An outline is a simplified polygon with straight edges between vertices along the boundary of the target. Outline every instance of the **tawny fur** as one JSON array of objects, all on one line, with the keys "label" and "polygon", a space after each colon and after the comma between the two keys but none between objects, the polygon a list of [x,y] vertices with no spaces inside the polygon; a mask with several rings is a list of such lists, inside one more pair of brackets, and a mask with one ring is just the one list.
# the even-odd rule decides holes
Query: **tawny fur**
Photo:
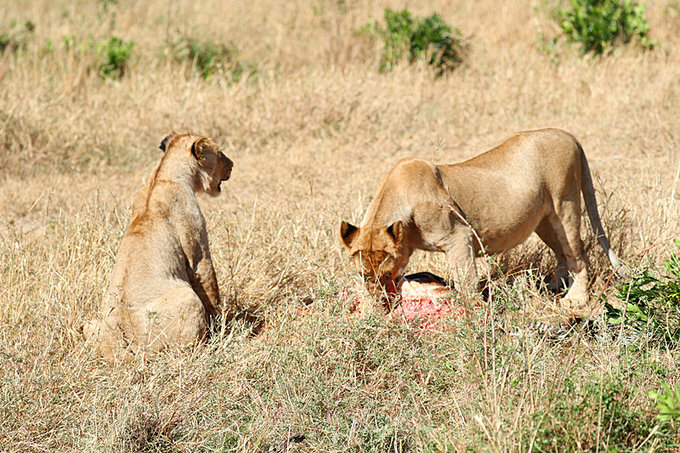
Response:
[{"label": "tawny fur", "polygon": [[109,288],[102,303],[101,316],[84,327],[84,338],[94,341],[103,357],[111,359],[142,351],[149,354],[157,353],[170,344],[187,345],[202,341],[205,337],[209,318],[220,313],[221,304],[218,286],[210,252],[205,221],[194,193],[204,192],[214,196],[220,194],[220,183],[230,177],[233,164],[210,139],[189,134],[180,134],[172,132],[161,143],[164,155],[143,186],[135,196],[132,209],[132,220],[124,236],[112,271]]},{"label": "tawny fur", "polygon": [[505,251],[523,243],[533,231],[556,253],[558,262],[554,285],[573,277],[573,283],[564,298],[580,305],[588,301],[588,272],[580,235],[581,221],[581,192],[585,200],[587,212],[599,242],[615,269],[620,263],[611,248],[602,228],[587,160],[580,144],[571,134],[556,128],[517,133],[495,148],[465,162],[454,164],[436,164],[416,159],[403,159],[385,175],[360,227],[342,221],[339,237],[365,276],[368,290],[377,298],[382,291],[394,292],[414,249],[445,252],[458,289],[471,290],[477,279],[475,257],[481,254],[493,254]]}]

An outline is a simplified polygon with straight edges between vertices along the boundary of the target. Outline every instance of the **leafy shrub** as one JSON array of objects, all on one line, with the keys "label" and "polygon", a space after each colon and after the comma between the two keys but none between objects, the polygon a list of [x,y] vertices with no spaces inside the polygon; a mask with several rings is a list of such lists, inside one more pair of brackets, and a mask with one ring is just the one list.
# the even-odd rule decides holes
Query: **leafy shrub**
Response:
[{"label": "leafy shrub", "polygon": [[[126,41],[115,36],[98,41],[94,41],[88,38],[83,39],[74,35],[67,35],[62,37],[62,46],[66,51],[71,53],[79,60],[85,62],[88,71],[95,70],[103,78],[118,78],[124,76],[128,68],[134,44],[132,41]],[[53,44],[49,43],[50,52]]]},{"label": "leafy shrub", "polygon": [[26,50],[28,44],[33,38],[35,27],[34,23],[30,21],[26,21],[23,26],[19,26],[16,21],[11,21],[9,30],[4,31],[0,31],[0,54],[9,51],[13,53]]},{"label": "leafy shrub", "polygon": [[591,52],[601,54],[612,49],[618,43],[628,43],[633,40],[638,40],[643,48],[652,48],[657,44],[648,38],[648,34],[650,26],[645,17],[644,5],[628,0],[571,0],[571,10],[563,10],[558,14],[561,20],[560,26],[568,41],[580,43],[583,53]]},{"label": "leafy shrub", "polygon": [[664,389],[663,393],[653,392],[649,392],[648,396],[656,400],[656,406],[659,411],[657,418],[661,421],[680,421],[680,388],[676,385],[673,390],[669,388],[667,384],[663,384]]},{"label": "leafy shrub", "polygon": [[177,62],[187,62],[191,63],[193,70],[197,72],[203,79],[207,79],[218,72],[229,76],[233,81],[237,81],[243,74],[243,68],[237,58],[237,51],[231,47],[222,43],[211,42],[209,41],[202,42],[191,38],[181,37],[174,44],[171,49],[172,55]]},{"label": "leafy shrub", "polygon": [[435,13],[427,17],[414,16],[407,8],[398,12],[387,8],[384,12],[384,26],[376,22],[366,26],[367,31],[380,37],[384,44],[384,51],[380,66],[381,72],[390,71],[397,62],[406,56],[410,64],[419,59],[426,59],[429,64],[435,67],[440,74],[444,71],[454,69],[463,61],[465,47],[459,31],[453,29],[442,19],[441,15]]},{"label": "leafy shrub", "polygon": [[[96,70],[100,77],[105,78],[116,78],[123,77],[127,71],[135,42],[124,40],[115,36],[98,41],[94,41],[88,38],[84,39],[74,35],[66,35],[61,38],[61,44],[66,51],[71,53],[80,61],[85,62],[88,71]],[[52,51],[53,45],[51,40],[45,50],[47,53]]]},{"label": "leafy shrub", "polygon": [[125,41],[115,36],[100,42],[95,45],[98,58],[97,69],[99,74],[103,77],[122,77],[127,69],[128,62],[131,56],[134,43],[131,41]]},{"label": "leafy shrub", "polygon": [[[649,342],[664,342],[671,345],[677,344],[680,337],[680,256],[673,256],[663,263],[663,269],[659,275],[655,276],[650,269],[643,269],[635,275],[627,282],[618,287],[616,297],[625,304],[625,308],[615,308],[609,304],[605,304],[607,323],[617,326],[623,323],[638,336],[643,335]],[[680,241],[674,240],[675,246],[680,250]]]}]

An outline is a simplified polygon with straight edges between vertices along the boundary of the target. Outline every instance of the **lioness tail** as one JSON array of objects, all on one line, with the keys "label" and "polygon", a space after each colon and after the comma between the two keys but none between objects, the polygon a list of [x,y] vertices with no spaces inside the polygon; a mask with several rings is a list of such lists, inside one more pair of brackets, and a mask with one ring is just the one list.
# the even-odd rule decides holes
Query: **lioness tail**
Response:
[{"label": "lioness tail", "polygon": [[598,211],[591,173],[589,167],[585,154],[580,144],[579,145],[581,160],[581,189],[585,201],[587,213],[594,232],[600,245],[604,251],[608,258],[617,275],[622,276],[626,274],[624,267],[617,256],[611,248],[610,244],[603,229]]}]

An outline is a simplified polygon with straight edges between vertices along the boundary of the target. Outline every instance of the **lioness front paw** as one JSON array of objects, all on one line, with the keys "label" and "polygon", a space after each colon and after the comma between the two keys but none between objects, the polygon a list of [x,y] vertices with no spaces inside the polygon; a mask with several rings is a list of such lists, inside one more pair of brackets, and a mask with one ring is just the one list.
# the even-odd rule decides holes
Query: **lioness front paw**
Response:
[{"label": "lioness front paw", "polygon": [[565,298],[567,297],[559,299],[559,305],[563,312],[571,318],[593,319],[599,315],[602,311],[602,307],[598,304],[592,305],[588,299],[583,299]]}]

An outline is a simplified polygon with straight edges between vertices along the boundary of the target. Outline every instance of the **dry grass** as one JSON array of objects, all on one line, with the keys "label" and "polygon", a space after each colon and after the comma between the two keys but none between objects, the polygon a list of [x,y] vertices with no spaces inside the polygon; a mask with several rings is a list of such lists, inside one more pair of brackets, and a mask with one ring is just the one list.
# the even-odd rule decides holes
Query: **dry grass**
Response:
[{"label": "dry grass", "polygon": [[[402,156],[457,162],[493,146],[514,131],[552,126],[567,129],[579,137],[589,157],[606,229],[620,255],[633,264],[661,264],[672,252],[671,239],[679,237],[680,107],[680,16],[671,3],[649,2],[647,9],[653,37],[662,43],[653,53],[624,47],[605,59],[585,58],[563,45],[556,60],[537,51],[537,33],[553,36],[557,29],[547,12],[559,6],[551,1],[408,2],[415,14],[439,12],[470,39],[470,59],[457,71],[437,79],[426,66],[401,66],[389,74],[378,73],[379,46],[354,30],[381,15],[385,7],[402,8],[405,2],[248,1],[240,2],[120,1],[103,9],[107,2],[11,1],[0,3],[0,31],[9,28],[11,19],[35,22],[35,35],[24,52],[0,55],[0,347],[0,451],[266,451],[453,451],[466,450],[506,451],[615,448],[670,449],[666,425],[650,435],[655,422],[647,391],[679,381],[678,347],[633,351],[604,330],[593,333],[584,329],[555,344],[539,334],[528,319],[551,300],[532,289],[534,278],[501,283],[511,314],[483,313],[469,324],[428,336],[378,319],[353,320],[335,292],[355,282],[335,235],[340,219],[359,220],[380,178]],[[257,316],[224,324],[223,334],[195,351],[171,351],[156,359],[124,367],[103,365],[81,339],[78,328],[97,311],[120,240],[128,222],[132,196],[149,166],[159,158],[158,141],[169,128],[210,135],[236,163],[233,175],[220,199],[202,199],[223,299],[235,309]],[[166,57],[166,45],[181,35],[229,42],[252,73],[232,85],[217,77],[205,81]],[[47,55],[40,49],[66,35],[99,39],[113,34],[135,42],[130,71],[121,80],[103,81],[91,68],[91,61],[57,46]],[[509,269],[530,263],[540,276],[553,264],[538,241],[533,239],[505,258]],[[608,270],[599,249],[591,247],[595,292],[607,291]],[[419,254],[409,268],[444,273],[442,256]],[[285,440],[297,433],[306,437],[299,443]],[[602,402],[612,396],[615,410]],[[251,334],[264,321],[260,335]]]}]

